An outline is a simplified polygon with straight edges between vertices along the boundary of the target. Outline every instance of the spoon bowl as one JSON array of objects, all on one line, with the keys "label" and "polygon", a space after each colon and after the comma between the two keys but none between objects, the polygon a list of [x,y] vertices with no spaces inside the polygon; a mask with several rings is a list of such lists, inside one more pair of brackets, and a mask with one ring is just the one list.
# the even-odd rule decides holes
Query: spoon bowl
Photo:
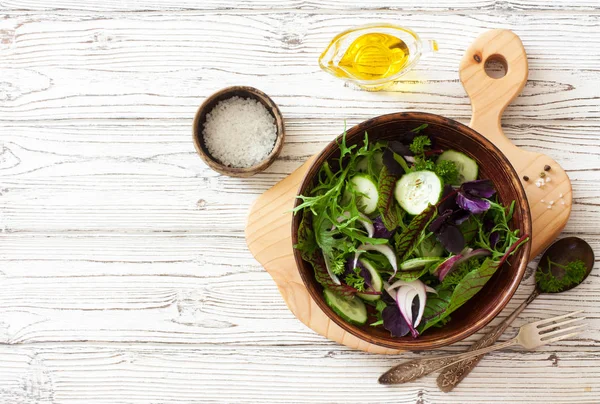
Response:
[{"label": "spoon bowl", "polygon": [[[593,268],[595,260],[594,252],[589,244],[583,239],[576,237],[568,237],[559,240],[552,244],[544,253],[538,264],[538,269],[547,273],[550,269],[548,263],[548,258],[551,261],[560,265],[565,265],[575,260],[582,260],[586,268],[586,273],[580,283],[573,283],[564,287],[557,291],[549,291],[542,289],[537,282],[536,287],[543,293],[560,293],[571,289],[577,286],[585,280],[591,272]],[[554,270],[552,273],[556,277],[557,275]]]}]

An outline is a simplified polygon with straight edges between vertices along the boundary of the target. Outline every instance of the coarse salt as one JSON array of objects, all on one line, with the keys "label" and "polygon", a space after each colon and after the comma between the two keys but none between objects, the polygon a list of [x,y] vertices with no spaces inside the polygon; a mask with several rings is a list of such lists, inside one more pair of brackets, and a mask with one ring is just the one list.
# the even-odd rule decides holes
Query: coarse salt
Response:
[{"label": "coarse salt", "polygon": [[274,117],[258,100],[234,97],[221,101],[207,114],[203,129],[204,141],[210,155],[227,166],[240,168],[254,166],[265,160],[273,149],[277,138],[277,131]]},{"label": "coarse salt", "polygon": [[551,177],[546,177],[545,181],[546,183],[551,182]]}]

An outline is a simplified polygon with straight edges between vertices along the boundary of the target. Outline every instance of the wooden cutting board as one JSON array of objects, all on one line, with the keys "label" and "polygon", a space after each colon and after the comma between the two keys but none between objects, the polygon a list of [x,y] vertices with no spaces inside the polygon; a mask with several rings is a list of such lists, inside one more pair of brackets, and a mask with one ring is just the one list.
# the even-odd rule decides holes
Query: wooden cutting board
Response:
[{"label": "wooden cutting board", "polygon": [[[521,177],[529,177],[528,182],[522,179],[532,214],[533,227],[531,259],[535,257],[556,238],[564,227],[570,215],[572,199],[571,183],[566,173],[556,162],[546,155],[522,150],[511,143],[505,136],[501,128],[501,116],[508,104],[519,95],[526,82],[528,74],[528,64],[525,50],[519,37],[509,30],[491,30],[479,36],[467,50],[460,64],[459,72],[461,81],[472,103],[472,118],[469,126],[485,136],[505,154]],[[352,348],[375,353],[396,353],[401,352],[365,342],[343,330],[326,316],[311,298],[302,281],[295,264],[291,239],[291,211],[303,176],[314,159],[314,156],[294,172],[261,195],[250,209],[246,230],[246,241],[251,252],[273,278],[289,308],[299,320],[318,333],[332,340]],[[488,59],[501,62],[506,67],[506,76],[497,79],[490,78],[483,67]],[[545,175],[543,186],[539,181],[542,171]],[[550,171],[544,171],[544,166],[550,166]]]}]

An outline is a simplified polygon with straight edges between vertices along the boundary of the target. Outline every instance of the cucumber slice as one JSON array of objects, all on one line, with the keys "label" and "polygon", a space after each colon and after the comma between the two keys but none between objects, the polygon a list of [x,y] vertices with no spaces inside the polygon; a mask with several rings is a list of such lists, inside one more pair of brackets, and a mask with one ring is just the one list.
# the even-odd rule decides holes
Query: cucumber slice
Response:
[{"label": "cucumber slice", "polygon": [[443,185],[441,179],[433,172],[424,170],[409,173],[402,176],[396,184],[395,191],[395,197],[398,202],[405,211],[412,215],[417,215],[423,212],[429,204],[435,204],[439,201],[442,191]]},{"label": "cucumber slice", "polygon": [[358,206],[361,211],[366,214],[373,213],[376,209],[379,196],[378,194],[376,182],[369,176],[364,174],[357,174],[349,180],[353,184],[355,191],[363,195],[358,196]]},{"label": "cucumber slice", "polygon": [[459,173],[458,178],[458,183],[452,185],[459,185],[464,182],[476,180],[478,176],[478,165],[474,160],[462,153],[454,150],[447,150],[439,156],[437,161],[448,160],[453,161],[456,165]]},{"label": "cucumber slice", "polygon": [[426,238],[416,247],[415,252],[419,257],[441,257],[444,253],[444,248],[436,239],[433,235],[427,238]]},{"label": "cucumber slice", "polygon": [[367,319],[367,311],[365,305],[361,299],[355,298],[348,300],[337,295],[328,289],[324,289],[324,297],[327,304],[341,317],[347,322],[358,325],[362,325],[366,323]]},{"label": "cucumber slice", "polygon": [[[364,259],[360,259],[359,262],[368,270],[371,275],[372,282],[372,287],[369,291],[374,291],[381,292],[383,288],[383,281],[380,275],[375,268],[371,262]],[[382,295],[373,295],[367,294],[357,293],[358,296],[364,300],[371,301],[375,301],[380,299]]]},{"label": "cucumber slice", "polygon": [[432,263],[440,261],[440,257],[428,257],[424,258],[414,258],[403,262],[400,266],[400,270],[411,270],[423,267]]}]

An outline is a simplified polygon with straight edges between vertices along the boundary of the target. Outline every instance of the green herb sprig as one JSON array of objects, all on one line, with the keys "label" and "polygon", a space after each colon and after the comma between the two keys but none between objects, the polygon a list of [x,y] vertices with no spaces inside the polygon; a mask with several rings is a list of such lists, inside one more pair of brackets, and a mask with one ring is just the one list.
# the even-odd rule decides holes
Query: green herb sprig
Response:
[{"label": "green herb sprig", "polygon": [[[582,282],[587,272],[587,268],[584,262],[579,259],[571,261],[564,265],[551,261],[550,257],[547,258],[548,265],[545,271],[539,266],[536,272],[536,282],[544,292],[558,292],[576,285]],[[562,270],[559,275],[555,275],[552,270],[553,266]]]}]

